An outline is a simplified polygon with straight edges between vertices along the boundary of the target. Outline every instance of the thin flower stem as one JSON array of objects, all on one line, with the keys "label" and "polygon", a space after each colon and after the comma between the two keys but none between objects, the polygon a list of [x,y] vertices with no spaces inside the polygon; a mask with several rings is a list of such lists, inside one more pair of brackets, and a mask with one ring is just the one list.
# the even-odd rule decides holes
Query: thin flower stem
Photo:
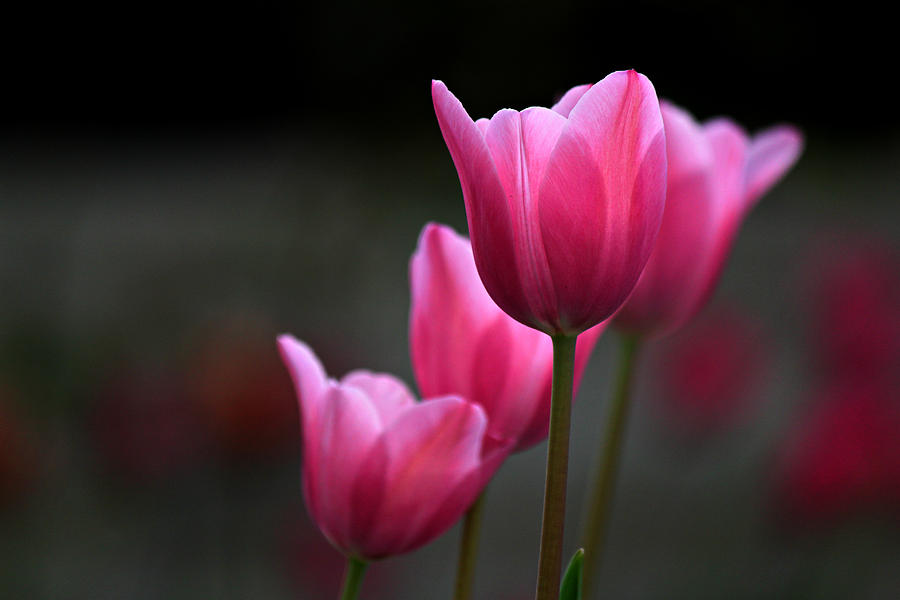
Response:
[{"label": "thin flower stem", "polygon": [[486,494],[486,489],[468,510],[464,519],[458,557],[457,575],[454,596],[454,600],[470,600],[472,594],[480,530]]},{"label": "thin flower stem", "polygon": [[620,361],[615,391],[606,425],[606,432],[597,464],[598,469],[588,510],[587,523],[584,534],[583,546],[585,550],[583,590],[586,598],[590,598],[594,576],[599,569],[602,552],[609,520],[609,515],[621,453],[621,448],[628,414],[639,341],[636,336],[623,336],[620,348]]},{"label": "thin flower stem", "polygon": [[553,366],[551,408],[545,489],[536,600],[558,600],[562,560],[562,549],[564,529],[569,443],[576,336],[553,335]]},{"label": "thin flower stem", "polygon": [[356,600],[358,596],[359,592],[368,564],[354,557],[348,557],[344,576],[344,580],[340,596],[340,600]]}]

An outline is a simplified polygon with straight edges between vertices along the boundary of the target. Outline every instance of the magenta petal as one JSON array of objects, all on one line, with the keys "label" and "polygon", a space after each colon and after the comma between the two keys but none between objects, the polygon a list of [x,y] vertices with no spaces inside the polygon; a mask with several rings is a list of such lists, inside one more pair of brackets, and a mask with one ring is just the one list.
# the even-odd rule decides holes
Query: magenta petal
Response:
[{"label": "magenta petal", "polygon": [[552,110],[560,114],[565,117],[568,117],[571,111],[584,94],[592,87],[592,84],[585,84],[583,85],[576,86],[567,91],[557,103],[552,106]]},{"label": "magenta petal", "polygon": [[502,314],[498,314],[490,325],[484,329],[478,339],[470,377],[473,383],[474,396],[482,402],[489,417],[490,431],[499,437],[506,437],[516,440],[514,451],[521,451],[544,439],[547,433],[546,420],[539,415],[549,414],[549,400],[552,371],[552,343],[549,336],[524,326]]},{"label": "magenta petal", "polygon": [[504,314],[489,297],[479,277],[469,242],[447,227],[429,223],[423,230],[416,250],[410,262],[411,307],[410,320],[410,350],[414,371],[421,395],[427,397],[454,394],[473,399],[470,373],[475,351],[475,344],[481,330],[498,315]]},{"label": "magenta petal", "polygon": [[378,414],[381,428],[387,427],[397,415],[414,403],[415,400],[407,385],[392,375],[380,373],[374,373],[364,370],[356,370],[346,375],[341,381],[341,385],[357,388],[365,394]]},{"label": "magenta petal", "polygon": [[481,463],[466,474],[444,500],[438,504],[437,508],[429,518],[419,534],[407,540],[404,551],[414,550],[447,530],[462,517],[463,513],[468,510],[509,454],[512,447],[511,441],[494,443],[492,448],[484,453]]},{"label": "magenta petal", "polygon": [[513,315],[527,324],[534,324],[535,316],[540,323],[553,324],[555,320],[556,304],[552,279],[543,249],[536,192],[548,159],[566,122],[559,114],[545,108],[531,108],[521,113],[505,108],[494,115],[486,132],[485,139],[509,202],[509,213],[512,219],[516,264],[528,310],[526,315]]},{"label": "magenta petal", "polygon": [[313,434],[317,437],[308,443],[318,442],[318,460],[312,463],[307,456],[304,462],[307,472],[316,494],[315,503],[320,526],[327,537],[339,548],[349,548],[360,533],[351,530],[353,507],[351,500],[353,487],[359,467],[368,455],[381,432],[379,417],[374,407],[360,390],[331,383],[324,395],[322,414],[319,430]]},{"label": "magenta petal", "polygon": [[704,131],[687,112],[664,102],[661,107],[666,131],[668,166],[666,204],[663,219],[653,252],[634,291],[616,317],[616,324],[626,330],[644,335],[665,333],[689,318],[706,283],[707,266],[717,235],[718,206],[713,181],[713,155]]},{"label": "magenta petal", "polygon": [[279,335],[278,340],[279,350],[283,361],[288,370],[294,384],[298,397],[304,429],[308,428],[313,431],[317,429],[321,410],[321,400],[326,387],[327,376],[319,360],[308,346],[291,335]]},{"label": "magenta petal", "polygon": [[[388,458],[384,487],[388,492],[384,494],[373,528],[368,537],[374,544],[369,551],[375,554],[391,554],[407,550],[408,541],[418,536],[443,499],[449,496],[462,479],[481,464],[481,442],[487,426],[485,413],[477,406],[454,396],[423,402],[407,409],[383,434],[381,448]],[[424,536],[430,539],[442,532],[432,530]],[[466,507],[458,507],[460,516]]]},{"label": "magenta petal", "polygon": [[666,154],[662,120],[656,95],[648,79],[632,71],[613,73],[587,91],[573,109],[548,163],[540,190],[540,214],[545,250],[555,284],[560,316],[565,331],[579,331],[609,317],[630,294],[650,254],[660,225],[665,200]]},{"label": "magenta petal", "polygon": [[751,205],[767,190],[790,169],[799,157],[803,146],[803,136],[797,129],[790,126],[777,126],[760,133],[752,139],[747,155],[747,162],[745,172],[745,202]]},{"label": "magenta petal", "polygon": [[479,273],[491,297],[505,310],[514,310],[522,296],[522,287],[518,277],[518,271],[508,266],[516,264],[515,248],[511,217],[505,192],[482,133],[466,112],[461,103],[453,96],[442,82],[435,80],[432,84],[432,96],[439,125],[460,177],[469,228]]}]

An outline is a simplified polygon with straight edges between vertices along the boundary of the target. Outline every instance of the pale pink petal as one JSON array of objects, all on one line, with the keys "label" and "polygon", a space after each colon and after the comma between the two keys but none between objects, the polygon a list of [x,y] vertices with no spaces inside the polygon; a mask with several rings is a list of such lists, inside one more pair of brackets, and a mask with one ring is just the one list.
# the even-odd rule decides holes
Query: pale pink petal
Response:
[{"label": "pale pink petal", "polygon": [[366,538],[371,541],[369,552],[375,555],[394,553],[418,535],[442,503],[465,477],[481,464],[482,441],[487,425],[487,419],[482,409],[455,396],[425,401],[409,408],[383,433],[370,460],[374,465],[384,460],[387,466],[383,489],[377,501],[380,509]]},{"label": "pale pink petal", "polygon": [[663,125],[655,90],[644,76],[631,71],[614,73],[589,89],[574,107],[547,165],[539,196],[540,213],[545,251],[554,281],[563,331],[576,332],[607,318],[621,305],[630,293],[650,255],[661,221],[665,199],[666,156]]},{"label": "pale pink petal", "polygon": [[344,377],[341,381],[342,386],[355,387],[364,393],[372,404],[378,414],[382,428],[387,427],[399,413],[417,401],[405,383],[391,375],[382,373],[375,373],[365,370],[355,370]]},{"label": "pale pink petal", "polygon": [[592,84],[586,84],[582,85],[576,86],[569,90],[561,97],[559,101],[552,106],[552,110],[560,114],[565,117],[568,117],[571,111],[584,94],[592,87]]},{"label": "pale pink petal", "polygon": [[317,521],[323,532],[338,548],[350,548],[361,533],[351,529],[354,507],[352,503],[353,487],[359,471],[381,433],[380,419],[374,407],[361,391],[352,387],[345,387],[332,383],[325,392],[319,429],[316,433],[319,452],[315,463],[308,456],[304,456],[305,474],[309,479],[315,498],[308,498],[316,507]]},{"label": "pale pink petal", "polygon": [[566,122],[559,114],[545,108],[531,108],[521,113],[506,108],[494,115],[484,136],[509,203],[508,210],[512,220],[517,271],[523,286],[524,299],[527,303],[527,316],[521,315],[525,324],[534,325],[534,316],[542,323],[553,323],[556,310],[553,283],[543,250],[536,195],[537,187],[543,175],[547,161]]},{"label": "pale pink petal", "polygon": [[506,195],[482,133],[466,112],[462,105],[441,81],[432,81],[432,96],[439,125],[460,177],[469,229],[479,274],[493,300],[507,311],[516,310],[523,296],[518,270],[508,266],[516,264],[516,256],[512,220]]},{"label": "pale pink petal", "polygon": [[776,126],[760,133],[752,139],[747,155],[747,160],[745,170],[745,202],[750,206],[788,171],[798,159],[803,147],[803,136],[796,128],[789,126]]}]

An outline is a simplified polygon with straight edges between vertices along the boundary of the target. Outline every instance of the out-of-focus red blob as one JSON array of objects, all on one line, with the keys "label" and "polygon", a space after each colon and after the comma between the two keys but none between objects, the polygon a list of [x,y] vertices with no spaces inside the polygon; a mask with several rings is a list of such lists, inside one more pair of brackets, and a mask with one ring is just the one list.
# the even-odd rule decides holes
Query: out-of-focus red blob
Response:
[{"label": "out-of-focus red blob", "polygon": [[832,242],[816,253],[816,263],[810,271],[812,277],[804,302],[813,308],[813,323],[816,352],[823,368],[832,377],[860,380],[886,377],[900,371],[900,259],[887,248],[871,242],[845,242]]},{"label": "out-of-focus red blob", "polygon": [[264,319],[238,315],[220,322],[200,336],[192,352],[186,368],[190,392],[197,403],[210,420],[214,435],[230,458],[266,459],[295,453],[300,444],[296,424],[298,418],[296,404],[290,380],[271,341],[275,334],[273,328]]},{"label": "out-of-focus red blob", "polygon": [[119,371],[102,384],[95,396],[89,417],[89,430],[93,444],[105,469],[118,480],[130,483],[153,483],[184,472],[197,465],[204,455],[208,432],[199,413],[187,398],[180,380],[169,372],[147,371],[134,367]]},{"label": "out-of-focus red blob", "polygon": [[0,384],[0,510],[14,503],[21,498],[31,486],[35,479],[37,464],[35,450],[24,425],[11,408],[9,398],[12,394]]},{"label": "out-of-focus red blob", "polygon": [[668,416],[673,423],[692,432],[714,430],[731,424],[744,413],[754,388],[760,384],[765,368],[765,344],[761,324],[737,310],[718,307],[706,313],[691,323],[688,327],[662,342],[658,365],[663,389],[660,396]]},{"label": "out-of-focus red blob", "polygon": [[788,437],[778,457],[776,496],[778,513],[785,524],[797,527],[833,523],[853,514],[893,509],[895,516],[900,517],[896,509],[900,502],[900,397],[882,386],[838,385],[825,392],[824,396],[796,426]]}]

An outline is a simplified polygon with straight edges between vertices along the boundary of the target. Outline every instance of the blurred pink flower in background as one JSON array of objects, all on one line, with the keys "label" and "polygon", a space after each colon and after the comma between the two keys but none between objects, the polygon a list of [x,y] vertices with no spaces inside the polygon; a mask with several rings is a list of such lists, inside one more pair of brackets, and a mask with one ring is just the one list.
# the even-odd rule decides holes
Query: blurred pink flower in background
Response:
[{"label": "blurred pink flower in background", "polygon": [[548,333],[579,333],[610,317],[628,297],[649,257],[661,222],[665,197],[666,158],[663,125],[655,90],[648,79],[634,71],[614,72],[595,85],[574,87],[552,109],[533,107],[520,112],[503,108],[490,119],[473,120],[441,81],[432,82],[432,96],[440,127],[459,174],[477,269],[488,293],[502,310],[522,323]]},{"label": "blurred pink flower in background", "polygon": [[874,240],[829,239],[814,246],[813,258],[803,267],[810,274],[802,303],[811,308],[815,355],[827,376],[865,381],[894,378],[892,384],[897,385],[897,375],[900,370],[900,260],[887,244]]},{"label": "blurred pink flower in background", "polygon": [[[423,229],[417,249],[410,262],[411,307],[410,324],[410,345],[414,373],[422,396],[459,395],[482,406],[488,415],[488,431],[494,438],[515,440],[515,451],[525,450],[547,437],[549,424],[553,351],[549,337],[510,318],[491,300],[478,276],[469,242],[444,225],[429,224]],[[575,362],[575,385],[576,389],[584,367],[606,324],[599,324],[578,337]]]},{"label": "blurred pink flower in background", "polygon": [[210,421],[212,431],[220,446],[230,458],[264,459],[290,455],[298,448],[297,409],[289,378],[284,371],[276,349],[270,344],[275,331],[266,319],[250,314],[237,313],[218,320],[200,334],[191,349],[185,371],[193,399]]},{"label": "blurred pink flower in background", "polygon": [[739,126],[728,120],[720,119],[701,125],[687,112],[667,102],[661,102],[661,110],[665,128],[668,165],[666,205],[661,228],[652,254],[634,291],[614,319],[615,326],[633,333],[647,335],[667,333],[679,327],[699,311],[715,287],[740,225],[750,208],[796,161],[802,149],[802,135],[790,126],[774,127],[749,138]]},{"label": "blurred pink flower in background", "polygon": [[188,401],[182,378],[170,372],[134,367],[125,367],[112,373],[99,385],[90,407],[89,428],[93,445],[104,468],[119,482],[138,483],[150,483],[172,477],[196,465],[208,455],[209,430],[206,422],[193,403]]},{"label": "blurred pink flower in background", "polygon": [[894,517],[900,517],[900,423],[900,398],[896,392],[881,386],[855,383],[850,385],[833,385],[810,409],[806,415],[796,422],[778,456],[776,495],[778,512],[784,523],[793,527],[829,524],[861,512],[893,511]]},{"label": "blurred pink flower in background", "polygon": [[766,338],[761,324],[738,309],[717,306],[698,318],[685,328],[663,342],[657,359],[658,377],[661,387],[659,397],[667,414],[675,425],[693,433],[716,430],[733,424],[747,412],[762,381],[766,366]]},{"label": "blurred pink flower in background", "polygon": [[347,555],[369,560],[409,552],[429,542],[451,527],[467,510],[511,449],[512,444],[487,437],[487,417],[481,407],[453,395],[417,403],[407,387],[393,376],[354,370],[339,381],[328,378],[320,362],[306,345],[290,336],[279,336],[281,355],[292,377],[300,404],[303,439],[303,489],[310,515],[331,543]]}]

